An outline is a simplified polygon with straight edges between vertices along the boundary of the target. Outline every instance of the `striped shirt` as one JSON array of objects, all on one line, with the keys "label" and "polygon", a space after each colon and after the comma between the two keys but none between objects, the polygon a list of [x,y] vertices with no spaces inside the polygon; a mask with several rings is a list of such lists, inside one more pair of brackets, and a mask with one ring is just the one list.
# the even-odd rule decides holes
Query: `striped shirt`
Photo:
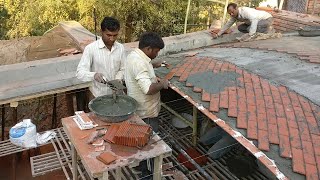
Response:
[{"label": "striped shirt", "polygon": [[118,79],[120,80],[123,79],[124,71],[125,53],[124,46],[116,41],[110,51],[105,45],[102,39],[98,39],[98,40],[86,46],[83,53],[82,57],[78,65],[77,69],[76,76],[79,80],[86,81],[91,81],[93,82],[90,90],[95,97],[101,96],[103,95],[112,94],[112,90],[106,85],[102,83],[95,81],[94,78],[95,73],[102,73],[107,81]]}]

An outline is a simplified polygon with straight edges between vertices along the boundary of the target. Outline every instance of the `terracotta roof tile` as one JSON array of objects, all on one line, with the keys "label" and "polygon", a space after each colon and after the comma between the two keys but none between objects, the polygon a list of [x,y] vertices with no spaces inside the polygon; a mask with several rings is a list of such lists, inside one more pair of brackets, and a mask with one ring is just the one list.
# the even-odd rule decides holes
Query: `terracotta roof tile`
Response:
[{"label": "terracotta roof tile", "polygon": [[[320,133],[319,129],[320,113],[320,108],[305,98],[290,90],[283,86],[275,86],[259,76],[248,72],[235,66],[234,64],[215,60],[208,58],[202,58],[190,57],[185,61],[176,67],[178,67],[174,75],[181,81],[187,81],[189,76],[196,73],[213,72],[213,75],[222,72],[235,72],[239,75],[235,83],[230,83],[229,86],[216,93],[211,93],[205,89],[189,83],[184,84],[188,87],[192,87],[194,92],[202,93],[200,98],[204,102],[210,102],[208,106],[208,111],[214,112],[218,112],[223,108],[227,109],[228,116],[236,118],[237,128],[247,129],[247,138],[257,140],[259,150],[270,151],[270,143],[275,144],[279,144],[279,155],[286,158],[292,158],[293,171],[311,177],[318,177],[315,171],[320,172]],[[243,145],[246,142],[238,139]],[[306,166],[311,168],[306,171]]]}]

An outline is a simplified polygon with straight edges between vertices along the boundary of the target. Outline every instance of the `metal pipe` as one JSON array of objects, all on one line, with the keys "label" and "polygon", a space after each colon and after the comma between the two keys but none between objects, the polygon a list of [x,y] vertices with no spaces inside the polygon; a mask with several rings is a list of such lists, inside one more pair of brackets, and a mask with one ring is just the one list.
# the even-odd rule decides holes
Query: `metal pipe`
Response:
[{"label": "metal pipe", "polygon": [[192,127],[193,127],[193,124],[182,116],[175,111],[164,103],[161,103],[161,106],[168,110],[168,111],[177,117],[189,126]]},{"label": "metal pipe", "polygon": [[227,13],[227,8],[229,1],[230,0],[226,0],[224,10],[224,14],[223,16],[222,27],[225,23],[225,21]]},{"label": "metal pipe", "polygon": [[283,5],[284,1],[285,0],[281,0],[279,6],[279,10],[282,10]]},{"label": "metal pipe", "polygon": [[196,107],[194,105],[193,108],[193,136],[192,134],[193,138],[193,145],[196,146],[197,142],[197,123],[198,125],[197,115],[198,111]]},{"label": "metal pipe", "polygon": [[1,136],[2,140],[3,142],[4,140],[5,131],[4,133],[5,130],[5,107],[3,103],[2,108],[2,123],[1,121],[2,127],[2,138]]},{"label": "metal pipe", "polygon": [[53,130],[56,126],[57,120],[57,109],[56,111],[57,105],[57,94],[54,94],[53,99],[53,103],[52,118],[52,122],[51,127]]},{"label": "metal pipe", "polygon": [[171,143],[171,145],[181,153],[188,159],[190,163],[194,165],[199,171],[201,173],[205,176],[207,180],[212,180],[212,177],[206,172],[205,171],[201,166],[194,161],[194,159],[193,159],[183,150],[179,144],[175,142],[173,138],[168,138]]},{"label": "metal pipe", "polygon": [[184,34],[186,34],[187,29],[187,25],[188,19],[190,8],[191,0],[188,0],[187,10],[186,13],[184,27]]}]

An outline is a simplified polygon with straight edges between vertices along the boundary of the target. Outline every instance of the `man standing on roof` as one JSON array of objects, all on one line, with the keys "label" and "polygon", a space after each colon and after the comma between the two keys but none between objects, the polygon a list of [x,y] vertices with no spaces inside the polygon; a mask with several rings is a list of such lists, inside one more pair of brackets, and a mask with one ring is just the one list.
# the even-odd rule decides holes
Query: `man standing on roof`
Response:
[{"label": "man standing on roof", "polygon": [[249,33],[249,36],[253,37],[254,36],[256,32],[263,33],[269,33],[273,32],[272,24],[273,22],[273,18],[271,14],[267,12],[263,11],[260,11],[252,8],[246,7],[237,7],[237,4],[233,3],[229,3],[227,7],[227,10],[231,18],[218,33],[212,32],[211,32],[213,37],[216,38],[220,36],[228,29],[237,21],[243,22],[245,22],[238,26],[238,30],[241,32],[245,33]]},{"label": "man standing on roof", "polygon": [[112,90],[107,86],[106,81],[117,80],[122,80],[124,75],[124,71],[125,53],[124,46],[116,41],[119,33],[120,28],[120,24],[118,20],[114,18],[110,17],[105,17],[101,23],[101,38],[85,47],[82,57],[78,65],[77,70],[76,77],[83,81],[93,81],[93,86],[89,88],[95,98],[104,95],[112,94]]},{"label": "man standing on roof", "polygon": [[[145,33],[140,37],[139,44],[139,48],[135,49],[129,54],[125,63],[125,74],[124,78],[127,86],[127,94],[135,99],[138,103],[138,107],[136,112],[139,116],[145,122],[151,126],[154,132],[158,132],[159,126],[158,118],[157,117],[160,111],[161,106],[160,101],[160,90],[168,88],[168,80],[163,79],[163,80],[158,81],[155,75],[154,69],[161,66],[161,62],[150,62],[157,56],[159,51],[164,48],[164,43],[162,39],[158,34],[150,32],[151,33]],[[134,169],[142,172],[141,179],[152,179],[152,174],[153,162],[151,159],[151,170],[149,171],[147,167],[147,161],[142,161],[139,166]]]}]

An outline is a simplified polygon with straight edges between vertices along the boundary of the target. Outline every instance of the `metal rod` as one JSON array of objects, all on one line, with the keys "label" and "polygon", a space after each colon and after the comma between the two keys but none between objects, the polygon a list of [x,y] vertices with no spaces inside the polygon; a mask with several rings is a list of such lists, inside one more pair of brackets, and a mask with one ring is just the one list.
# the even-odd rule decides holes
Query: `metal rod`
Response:
[{"label": "metal rod", "polygon": [[93,10],[94,24],[95,38],[96,41],[97,39],[97,31],[96,27],[97,23],[96,13],[96,9],[94,5]]},{"label": "metal rod", "polygon": [[192,134],[193,140],[193,145],[196,146],[197,142],[197,126],[198,122],[197,118],[198,120],[197,116],[198,110],[194,105],[193,107],[193,136]]},{"label": "metal rod", "polygon": [[172,146],[174,147],[188,159],[190,163],[194,165],[199,171],[201,173],[209,180],[212,180],[212,177],[198,164],[182,149],[180,145],[173,140],[173,138],[168,138],[171,143]]},{"label": "metal rod", "polygon": [[177,117],[189,126],[192,127],[193,127],[193,124],[182,116],[175,111],[171,108],[170,107],[163,103],[161,103],[162,107],[163,107],[169,111],[171,113]]},{"label": "metal rod", "polygon": [[2,123],[1,121],[2,127],[2,138],[1,136],[2,140],[3,142],[4,140],[5,131],[4,133],[5,130],[5,107],[3,103],[2,108]]}]

